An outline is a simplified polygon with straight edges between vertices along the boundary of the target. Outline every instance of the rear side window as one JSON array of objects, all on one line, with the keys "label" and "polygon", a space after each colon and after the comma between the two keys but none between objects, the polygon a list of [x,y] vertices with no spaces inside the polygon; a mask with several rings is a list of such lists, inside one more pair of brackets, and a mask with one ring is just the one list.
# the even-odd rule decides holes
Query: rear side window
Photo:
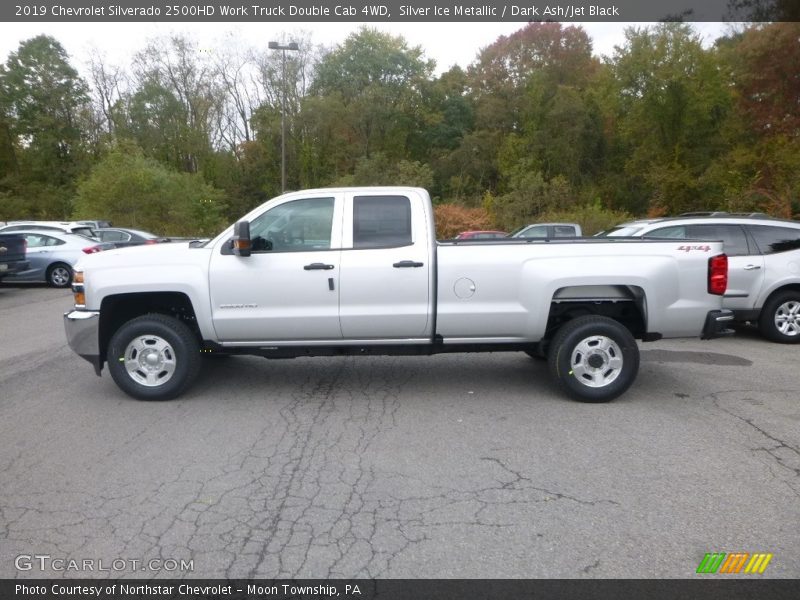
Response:
[{"label": "rear side window", "polygon": [[123,232],[119,231],[103,231],[98,233],[100,239],[107,242],[124,242],[129,241],[131,236]]},{"label": "rear side window", "polygon": [[697,224],[695,225],[679,225],[660,228],[647,233],[642,237],[660,239],[689,239],[720,240],[724,241],[724,252],[729,256],[738,256],[750,254],[745,232],[740,225],[710,224]]},{"label": "rear side window", "polygon": [[64,241],[47,235],[39,234],[27,234],[25,235],[28,247],[31,248],[40,247],[57,246],[65,244]]},{"label": "rear side window", "polygon": [[749,225],[748,229],[754,238],[759,250],[763,254],[770,254],[784,252],[800,248],[800,228],[778,227],[763,225]]},{"label": "rear side window", "polygon": [[556,225],[558,226],[554,226],[554,237],[575,237],[575,231],[574,227],[568,226],[560,226]]},{"label": "rear side window", "polygon": [[724,252],[729,256],[741,256],[750,254],[746,236],[744,230],[740,225],[708,224],[703,224],[699,225],[691,225],[687,226],[687,237],[692,238],[714,240],[722,240],[724,243]]},{"label": "rear side window", "polygon": [[354,201],[353,244],[354,248],[369,248],[406,246],[412,244],[411,221],[411,207],[409,198],[402,196],[355,196]]}]

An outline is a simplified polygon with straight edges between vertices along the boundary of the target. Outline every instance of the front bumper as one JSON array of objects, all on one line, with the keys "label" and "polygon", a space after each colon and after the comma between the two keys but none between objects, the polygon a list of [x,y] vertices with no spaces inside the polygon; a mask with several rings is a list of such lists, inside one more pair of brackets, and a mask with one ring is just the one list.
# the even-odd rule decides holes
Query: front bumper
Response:
[{"label": "front bumper", "polygon": [[101,360],[99,346],[99,322],[100,313],[96,311],[74,310],[64,314],[64,323],[67,340],[69,345],[76,353],[94,366],[96,374],[100,375],[103,364]]},{"label": "front bumper", "polygon": [[711,310],[707,315],[701,337],[701,339],[711,339],[731,335],[736,332],[728,326],[734,322],[734,312],[728,309]]}]

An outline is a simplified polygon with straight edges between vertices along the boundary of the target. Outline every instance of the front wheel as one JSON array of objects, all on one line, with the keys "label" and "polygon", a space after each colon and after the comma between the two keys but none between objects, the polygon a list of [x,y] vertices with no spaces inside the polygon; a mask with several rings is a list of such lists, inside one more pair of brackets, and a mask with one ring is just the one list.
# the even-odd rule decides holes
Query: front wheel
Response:
[{"label": "front wheel", "polygon": [[577,401],[598,403],[610,401],[625,392],[635,380],[639,365],[639,351],[635,340],[628,329],[618,322],[607,317],[590,315],[571,319],[559,329],[550,346],[548,360],[550,373],[564,391]]},{"label": "front wheel", "polygon": [[72,269],[68,264],[62,263],[55,263],[48,268],[46,274],[47,282],[50,286],[58,288],[63,288],[67,287],[71,284],[73,275]]},{"label": "front wheel", "polygon": [[113,334],[108,347],[108,359],[109,371],[116,384],[130,396],[143,400],[167,400],[177,397],[189,387],[198,374],[201,362],[199,341],[186,324],[176,318],[159,314],[149,314],[132,319],[123,325]]}]

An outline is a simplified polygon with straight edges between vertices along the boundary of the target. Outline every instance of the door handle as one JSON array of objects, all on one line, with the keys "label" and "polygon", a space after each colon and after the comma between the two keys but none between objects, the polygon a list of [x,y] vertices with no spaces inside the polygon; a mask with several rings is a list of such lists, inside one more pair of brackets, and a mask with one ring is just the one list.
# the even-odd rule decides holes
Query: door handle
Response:
[{"label": "door handle", "polygon": [[744,270],[754,270],[761,269],[761,265],[755,265],[749,264],[744,267]]},{"label": "door handle", "polygon": [[304,270],[330,270],[334,269],[334,265],[321,263],[314,263],[303,266]]},{"label": "door handle", "polygon": [[393,264],[393,268],[417,268],[425,266],[422,262],[417,262],[409,260],[405,260],[403,261],[397,262]]}]

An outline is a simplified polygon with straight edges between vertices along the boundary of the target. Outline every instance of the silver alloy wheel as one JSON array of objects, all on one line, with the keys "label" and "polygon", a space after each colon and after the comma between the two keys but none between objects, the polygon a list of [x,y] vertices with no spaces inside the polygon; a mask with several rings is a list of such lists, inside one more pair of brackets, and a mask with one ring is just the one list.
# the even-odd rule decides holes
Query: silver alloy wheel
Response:
[{"label": "silver alloy wheel", "polygon": [[126,347],[123,358],[128,375],[135,381],[143,386],[154,387],[162,385],[171,379],[175,372],[177,364],[173,348],[167,341],[157,335],[147,335],[134,338]]},{"label": "silver alloy wheel", "polygon": [[68,268],[62,266],[58,266],[53,268],[50,275],[50,281],[56,286],[61,287],[65,286],[69,283],[70,279],[70,272]]},{"label": "silver alloy wheel", "polygon": [[570,365],[572,375],[586,386],[596,388],[607,386],[617,379],[623,369],[623,354],[618,344],[612,339],[605,336],[599,335],[586,338],[576,345],[572,353]]},{"label": "silver alloy wheel", "polygon": [[795,300],[790,300],[780,305],[776,310],[774,316],[774,321],[776,329],[782,334],[788,337],[794,337],[800,334],[800,302]]}]

